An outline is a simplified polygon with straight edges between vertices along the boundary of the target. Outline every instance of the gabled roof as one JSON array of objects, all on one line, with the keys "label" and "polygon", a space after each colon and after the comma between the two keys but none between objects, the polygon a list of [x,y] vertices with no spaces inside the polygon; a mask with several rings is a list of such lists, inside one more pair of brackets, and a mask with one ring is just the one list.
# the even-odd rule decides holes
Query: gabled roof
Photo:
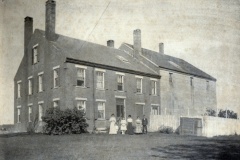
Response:
[{"label": "gabled roof", "polygon": [[[163,69],[170,70],[186,74],[194,75],[193,76],[207,79],[211,80],[216,81],[216,79],[203,71],[194,66],[187,62],[181,59],[177,58],[164,54],[153,51],[146,49],[142,48],[142,55],[156,64],[161,68]],[[133,45],[127,44],[128,43],[123,43],[120,47],[119,49],[125,50],[128,46],[133,52]]]},{"label": "gabled roof", "polygon": [[[94,67],[101,68],[122,72],[145,76],[149,77],[160,78],[160,76],[157,72],[150,68],[144,65],[139,61],[121,50],[93,43],[77,39],[72,38],[57,34],[58,37],[56,41],[51,41],[50,45],[54,45],[53,46],[58,48],[62,52],[66,59],[66,62],[79,64],[83,64]],[[38,32],[42,32],[41,33],[44,37],[45,32],[41,30],[35,30]]]}]

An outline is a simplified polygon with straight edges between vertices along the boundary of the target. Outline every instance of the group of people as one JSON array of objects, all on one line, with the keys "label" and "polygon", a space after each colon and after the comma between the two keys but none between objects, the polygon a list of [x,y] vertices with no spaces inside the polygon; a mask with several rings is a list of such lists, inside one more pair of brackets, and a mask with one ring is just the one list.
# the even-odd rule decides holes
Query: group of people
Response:
[{"label": "group of people", "polygon": [[120,131],[121,134],[126,134],[133,135],[134,133],[137,134],[143,133],[143,134],[147,133],[147,128],[148,122],[147,117],[146,119],[144,114],[142,121],[138,116],[135,122],[135,130],[134,132],[133,123],[133,119],[132,119],[130,114],[127,119],[126,121],[124,117],[120,118],[117,122],[115,115],[113,114],[112,113],[110,120],[109,118],[110,123],[110,127],[109,134],[116,134]]}]

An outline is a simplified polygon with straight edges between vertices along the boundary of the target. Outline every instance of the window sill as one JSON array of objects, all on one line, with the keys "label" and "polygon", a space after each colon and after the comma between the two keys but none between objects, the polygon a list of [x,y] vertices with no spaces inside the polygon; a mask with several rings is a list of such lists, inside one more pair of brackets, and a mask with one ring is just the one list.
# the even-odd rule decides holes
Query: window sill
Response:
[{"label": "window sill", "polygon": [[88,88],[85,86],[76,86],[76,88]]},{"label": "window sill", "polygon": [[105,89],[101,88],[96,88],[96,90],[105,91]]},{"label": "window sill", "polygon": [[123,90],[116,90],[119,92],[126,92]]},{"label": "window sill", "polygon": [[22,122],[17,122],[17,124],[20,124]]},{"label": "window sill", "polygon": [[143,93],[136,93],[136,95],[143,95]]},{"label": "window sill", "polygon": [[58,86],[54,87],[52,88],[54,89],[58,89],[60,87]]},{"label": "window sill", "polygon": [[96,119],[100,121],[105,121],[107,119]]}]

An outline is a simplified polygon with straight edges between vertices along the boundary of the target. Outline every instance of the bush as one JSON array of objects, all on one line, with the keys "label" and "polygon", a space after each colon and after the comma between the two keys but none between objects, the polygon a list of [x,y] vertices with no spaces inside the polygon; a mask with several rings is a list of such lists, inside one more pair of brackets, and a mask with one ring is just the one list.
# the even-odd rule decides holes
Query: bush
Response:
[{"label": "bush", "polygon": [[227,114],[227,118],[237,119],[237,113],[234,113],[234,111],[226,110],[220,110],[218,114],[218,117],[221,117],[226,118],[226,114]]},{"label": "bush", "polygon": [[54,107],[50,108],[46,111],[46,115],[42,117],[43,120],[46,124],[43,131],[46,134],[60,135],[65,134],[78,134],[87,132],[86,128],[87,130],[88,125],[84,116],[85,115],[82,111],[77,109],[76,107],[72,109],[67,109],[63,111],[58,108],[52,108]]},{"label": "bush", "polygon": [[159,131],[160,133],[171,134],[173,133],[173,128],[168,126],[161,126]]},{"label": "bush", "polygon": [[206,111],[204,115],[211,116],[216,116],[216,111],[212,109],[206,109]]}]

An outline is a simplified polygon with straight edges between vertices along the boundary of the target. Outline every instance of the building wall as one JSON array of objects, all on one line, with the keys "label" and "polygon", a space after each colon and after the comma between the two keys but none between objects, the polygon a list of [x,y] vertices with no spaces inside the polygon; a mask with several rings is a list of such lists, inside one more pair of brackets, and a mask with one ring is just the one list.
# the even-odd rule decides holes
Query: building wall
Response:
[{"label": "building wall", "polygon": [[[161,108],[162,114],[170,115],[187,116],[192,116],[203,115],[208,107],[209,108],[216,109],[216,82],[208,80],[177,73],[164,70],[160,70],[161,78]],[[172,84],[170,81],[170,74],[172,77]],[[192,85],[190,84],[192,80]]]},{"label": "building wall", "polygon": [[[65,57],[61,51],[53,42],[42,40],[41,34],[35,33],[28,46],[27,55],[23,58],[23,62],[20,66],[15,78],[15,103],[14,108],[15,112],[14,115],[17,131],[26,131],[29,124],[28,119],[28,113],[30,103],[32,108],[32,121],[38,118],[39,108],[37,103],[41,102],[45,113],[46,109],[53,105],[53,99],[59,98],[59,105],[61,109],[72,108],[76,105],[76,98],[86,98],[86,117],[90,126],[89,129],[92,130],[94,121],[93,116],[97,117],[97,99],[105,100],[105,117],[107,121],[113,112],[116,116],[116,98],[125,98],[126,115],[132,115],[133,119],[135,120],[137,116],[135,112],[136,103],[140,103],[144,104],[144,114],[149,117],[151,109],[151,104],[156,104],[160,105],[160,91],[159,80],[157,80],[157,95],[151,95],[151,88],[150,84],[151,79],[148,77],[143,77],[143,88],[142,94],[136,94],[136,75],[124,73],[124,91],[117,91],[117,75],[115,71],[107,70],[104,72],[105,82],[105,86],[104,90],[100,90],[96,89],[96,82],[92,81],[97,78],[95,68],[87,66],[86,73],[86,83],[85,87],[81,87],[77,86],[77,70],[74,64],[64,63]],[[56,88],[53,88],[53,67],[59,66],[60,72],[59,76],[60,86]],[[32,64],[32,47],[38,43],[38,58],[39,62],[36,64]],[[43,92],[38,92],[38,73],[43,72]],[[33,76],[33,94],[28,96],[28,77]],[[17,98],[17,81],[22,80],[21,92],[22,98]],[[21,105],[21,123],[17,123],[17,106]]]},{"label": "building wall", "polygon": [[[35,31],[28,45],[26,53],[23,58],[22,62],[16,74],[14,81],[15,88],[14,92],[14,100],[15,98],[14,107],[14,122],[16,125],[16,131],[26,131],[29,124],[28,121],[29,121],[28,117],[29,105],[33,106],[32,107],[32,121],[38,118],[39,109],[38,104],[39,102],[43,102],[43,107],[44,113],[47,107],[52,106],[52,99],[57,98],[63,99],[64,93],[64,82],[60,77],[60,87],[56,88],[53,88],[53,67],[60,65],[60,73],[63,73],[64,69],[64,63],[62,55],[59,49],[55,46],[49,44],[55,42],[49,42],[44,40],[41,34],[38,33],[38,31]],[[36,64],[32,64],[32,48],[37,44],[38,46],[38,61]],[[43,92],[38,92],[38,73],[43,72]],[[32,95],[28,95],[28,77],[32,76],[33,82],[33,91]],[[22,80],[21,87],[21,98],[17,98],[17,81]],[[17,123],[17,106],[21,106],[21,113],[20,115],[21,123]]]},{"label": "building wall", "polygon": [[75,64],[66,64],[67,67],[66,72],[66,85],[69,87],[66,87],[66,106],[76,106],[76,98],[87,98],[86,105],[86,117],[90,126],[89,129],[91,130],[93,126],[93,121],[94,113],[97,120],[97,104],[96,100],[100,99],[105,101],[105,117],[107,121],[110,117],[112,113],[116,115],[116,98],[123,98],[125,102],[125,107],[126,117],[131,114],[134,121],[137,117],[135,110],[136,103],[144,103],[144,114],[149,117],[151,109],[151,104],[160,104],[160,98],[159,79],[157,82],[157,95],[151,95],[150,84],[151,79],[148,77],[143,77],[143,89],[142,94],[136,94],[136,75],[124,73],[124,87],[123,91],[117,91],[117,72],[109,70],[105,70],[104,74],[105,82],[105,86],[104,90],[95,89],[97,87],[92,85],[97,83],[92,81],[96,79],[96,68],[84,66],[88,68],[85,70],[86,74],[86,83],[85,87],[76,86],[77,78],[76,76],[77,72]]}]

